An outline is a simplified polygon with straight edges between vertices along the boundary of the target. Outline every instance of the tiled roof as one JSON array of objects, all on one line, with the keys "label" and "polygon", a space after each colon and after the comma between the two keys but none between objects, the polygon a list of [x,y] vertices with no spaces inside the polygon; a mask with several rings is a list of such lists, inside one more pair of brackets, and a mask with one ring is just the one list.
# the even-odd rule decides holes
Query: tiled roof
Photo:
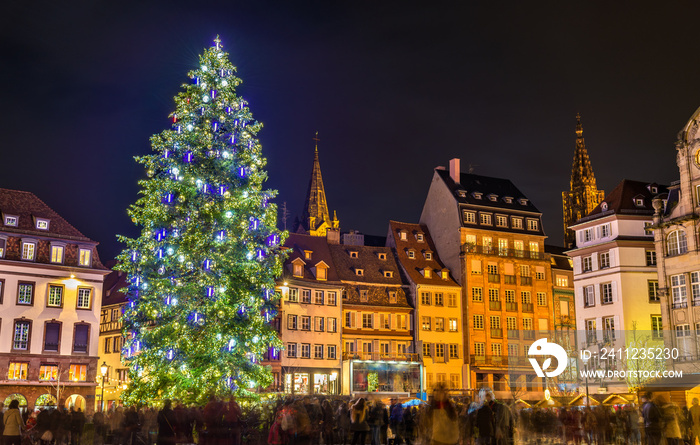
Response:
[{"label": "tiled roof", "polygon": [[[408,309],[412,308],[407,299],[406,293],[404,287],[388,286],[357,285],[345,284],[346,295],[343,299],[343,306],[384,306]],[[390,302],[389,292],[396,292],[397,302]],[[367,293],[367,301],[363,301],[361,295],[362,291]]]},{"label": "tiled roof", "polygon": [[549,245],[545,244],[545,252],[550,254],[553,261],[552,268],[562,270],[573,270],[569,258],[565,253],[568,249],[564,247]]},{"label": "tiled roof", "polygon": [[[18,216],[18,227],[4,226],[4,216],[0,222],[0,230],[10,232],[40,236],[46,236],[72,239],[77,241],[94,242],[85,236],[35,195],[30,192],[5,189],[0,189],[0,211],[4,215]],[[49,219],[50,221],[48,230],[42,230],[36,229],[35,217]]]},{"label": "tiled roof", "polygon": [[[291,264],[296,259],[300,259],[305,262],[303,280],[317,281],[311,268],[322,261],[326,263],[329,268],[326,282],[339,282],[339,277],[330,252],[328,243],[325,237],[312,236],[303,234],[291,233],[283,245],[290,248],[289,256],[285,262],[285,274],[291,275]],[[305,259],[305,251],[312,251],[311,259]],[[298,276],[294,279],[300,279]]]},{"label": "tiled roof", "polygon": [[[589,213],[588,217],[600,216],[607,212],[621,214],[644,214],[653,215],[654,211],[652,205],[652,201],[655,196],[666,193],[668,189],[667,186],[661,185],[655,183],[643,182],[623,179],[611,192],[607,194],[602,202]],[[643,199],[643,205],[637,205],[634,200],[638,198]],[[656,188],[656,192],[652,192],[652,188]]]},{"label": "tiled roof", "polygon": [[[333,262],[337,269],[337,273],[340,279],[346,281],[360,282],[384,285],[402,285],[398,266],[395,261],[391,248],[387,247],[365,246],[345,245],[339,244],[329,246]],[[393,277],[387,277],[383,274],[386,270],[392,272]],[[351,257],[350,251],[358,253],[355,258]],[[385,259],[379,259],[380,252],[384,254]],[[357,269],[362,269],[362,275],[357,274]]]},{"label": "tiled roof", "polygon": [[102,306],[106,306],[124,303],[127,303],[127,296],[120,290],[127,287],[127,274],[121,271],[114,270],[106,276],[105,276],[103,288]]},{"label": "tiled roof", "polygon": [[[390,221],[389,230],[391,231],[389,236],[395,246],[397,258],[400,263],[406,271],[410,280],[416,284],[429,285],[439,285],[459,287],[452,277],[452,270],[447,280],[442,279],[440,273],[444,266],[440,261],[432,239],[426,226],[420,224],[404,223],[396,221]],[[427,268],[432,271],[431,278],[427,278],[420,272]],[[399,232],[403,230],[407,232],[407,236],[405,241],[400,239]],[[418,241],[416,237],[417,232],[423,234],[423,242]],[[415,258],[410,259],[407,252],[412,249],[415,254]],[[432,253],[432,259],[428,260],[425,256],[426,251]]]},{"label": "tiled roof", "polygon": [[[435,170],[440,176],[451,191],[458,203],[490,207],[497,209],[540,213],[531,201],[527,200],[526,204],[521,204],[520,199],[527,199],[524,195],[510,180],[465,173],[460,173],[460,183],[456,184],[451,177],[449,171],[439,168]],[[489,195],[496,195],[496,201],[489,200]],[[512,202],[508,203],[504,198],[512,198]],[[459,191],[465,192],[464,196],[460,196]],[[477,194],[481,194],[481,199],[476,198]]]}]

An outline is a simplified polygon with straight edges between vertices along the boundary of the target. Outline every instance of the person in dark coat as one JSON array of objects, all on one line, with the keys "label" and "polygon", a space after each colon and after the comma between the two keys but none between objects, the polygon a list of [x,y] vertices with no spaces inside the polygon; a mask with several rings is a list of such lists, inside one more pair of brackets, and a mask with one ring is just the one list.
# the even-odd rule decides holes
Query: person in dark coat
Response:
[{"label": "person in dark coat", "polygon": [[662,440],[662,433],[663,429],[662,424],[662,415],[658,406],[653,401],[652,403],[651,393],[648,392],[641,395],[642,404],[641,409],[644,422],[646,441],[646,445],[660,445]]},{"label": "person in dark coat", "polygon": [[512,421],[509,409],[496,401],[493,392],[490,388],[481,388],[480,393],[482,405],[477,412],[476,417],[476,423],[479,433],[478,445],[506,445],[513,442],[511,423]]},{"label": "person in dark coat", "polygon": [[166,398],[163,409],[158,412],[157,419],[158,428],[157,445],[174,445],[176,442],[176,431],[175,426],[177,423],[175,413],[172,409],[172,401]]},{"label": "person in dark coat", "polygon": [[80,408],[76,410],[71,409],[70,418],[70,425],[71,445],[79,445],[84,426],[86,421],[84,413],[82,412]]}]

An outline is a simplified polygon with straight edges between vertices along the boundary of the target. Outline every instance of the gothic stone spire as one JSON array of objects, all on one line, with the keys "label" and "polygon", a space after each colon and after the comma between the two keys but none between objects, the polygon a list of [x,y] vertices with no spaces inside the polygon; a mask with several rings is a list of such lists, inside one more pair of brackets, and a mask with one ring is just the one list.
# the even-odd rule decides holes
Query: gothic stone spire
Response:
[{"label": "gothic stone spire", "polygon": [[584,141],[580,114],[576,114],[576,145],[572,168],[569,192],[562,192],[565,238],[566,247],[571,247],[575,245],[574,232],[568,228],[579,219],[587,215],[604,199],[604,191],[597,189],[596,181]]},{"label": "gothic stone spire", "polygon": [[319,159],[318,148],[318,131],[313,139],[315,142],[315,150],[311,177],[306,197],[305,207],[302,216],[302,224],[304,228],[310,235],[319,236],[325,236],[328,228],[338,228],[338,222],[336,218],[331,220],[327,204],[325,190],[322,177]]}]

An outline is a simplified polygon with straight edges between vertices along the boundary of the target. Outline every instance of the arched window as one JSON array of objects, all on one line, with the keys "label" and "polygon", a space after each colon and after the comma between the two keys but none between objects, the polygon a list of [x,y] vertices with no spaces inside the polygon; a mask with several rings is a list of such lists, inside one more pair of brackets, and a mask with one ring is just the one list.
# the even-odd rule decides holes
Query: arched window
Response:
[{"label": "arched window", "polygon": [[685,233],[681,228],[672,232],[668,234],[667,239],[667,256],[673,256],[685,253],[687,252],[687,241]]}]

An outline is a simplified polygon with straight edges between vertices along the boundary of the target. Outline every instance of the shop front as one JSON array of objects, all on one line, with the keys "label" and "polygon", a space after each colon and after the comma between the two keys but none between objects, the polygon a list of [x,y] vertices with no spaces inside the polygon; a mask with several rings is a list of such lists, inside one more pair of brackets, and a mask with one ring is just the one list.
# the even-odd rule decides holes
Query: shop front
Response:
[{"label": "shop front", "polygon": [[421,386],[422,364],[418,362],[365,361],[361,360],[351,360],[347,363],[349,382],[349,394],[364,393],[379,393],[408,394],[415,395],[423,391]]},{"label": "shop front", "polygon": [[333,395],[340,394],[340,369],[334,368],[301,368],[283,367],[284,392],[291,394],[310,394]]}]

